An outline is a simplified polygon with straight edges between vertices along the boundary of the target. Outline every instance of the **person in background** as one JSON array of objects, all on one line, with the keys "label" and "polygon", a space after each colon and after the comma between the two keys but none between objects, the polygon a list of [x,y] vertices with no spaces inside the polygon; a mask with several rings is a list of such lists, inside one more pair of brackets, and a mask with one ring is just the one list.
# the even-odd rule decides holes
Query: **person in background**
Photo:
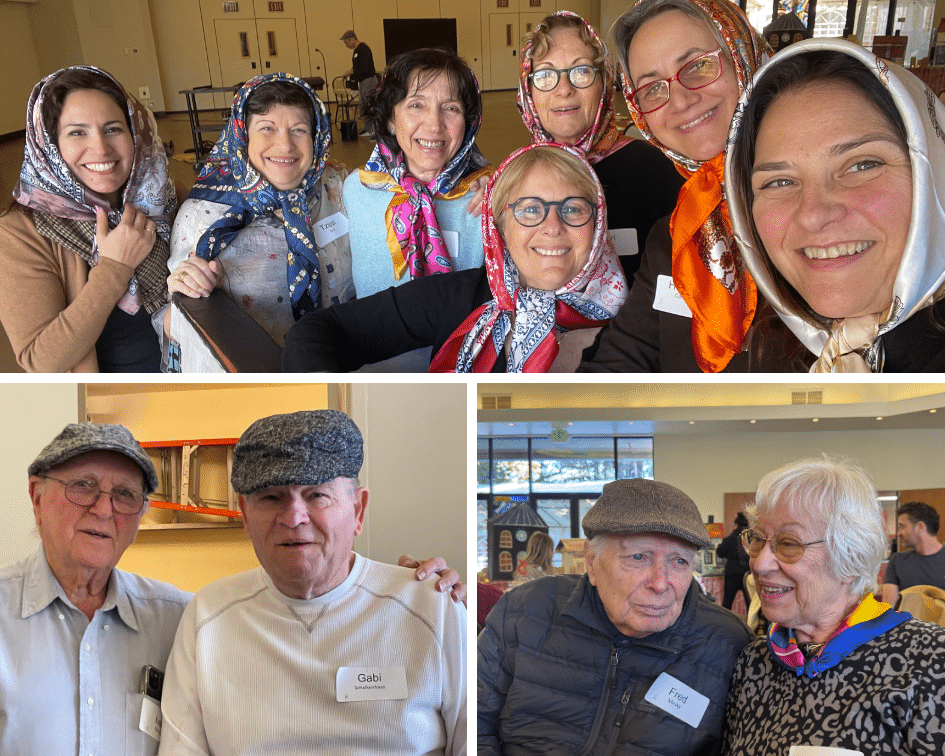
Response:
[{"label": "person in background", "polygon": [[[360,41],[353,30],[348,30],[340,37],[346,47],[352,51],[352,67],[344,75],[353,79],[357,83],[361,104],[365,102],[368,94],[378,85],[378,78],[371,49],[366,43]],[[370,132],[366,128],[359,136],[370,136]]]},{"label": "person in background", "polygon": [[554,541],[547,533],[535,532],[529,537],[526,547],[525,559],[518,565],[516,577],[510,587],[516,587],[532,580],[549,575],[553,575],[557,572],[552,562],[554,554]]},{"label": "person in background", "polygon": [[72,66],[45,77],[34,87],[27,106],[25,154],[11,209],[0,218],[0,244],[5,256],[0,271],[0,318],[19,365],[29,372],[160,372],[160,346],[148,316],[163,307],[167,294],[165,267],[172,224],[177,207],[177,192],[168,174],[167,158],[153,115],[110,74],[93,66]]},{"label": "person in background", "polygon": [[574,146],[583,151],[601,181],[607,203],[609,231],[629,286],[640,263],[640,253],[653,224],[674,209],[683,180],[670,161],[645,140],[633,139],[620,134],[615,123],[613,101],[617,74],[606,46],[592,26],[571,11],[560,11],[546,17],[525,36],[520,55],[520,77],[517,100],[520,113],[534,143],[554,142]]},{"label": "person in background", "polygon": [[735,518],[735,526],[732,532],[719,543],[716,548],[717,556],[725,559],[724,574],[724,592],[722,606],[727,609],[731,609],[737,593],[741,591],[744,597],[746,610],[749,608],[751,600],[744,583],[744,577],[749,572],[748,557],[741,540],[741,534],[748,526],[748,521],[744,513],[738,512]]},{"label": "person in background", "polygon": [[[150,458],[124,426],[108,424],[71,423],[42,450],[28,468],[29,493],[42,546],[33,555],[0,569],[0,734],[0,754],[96,754],[100,756],[156,755],[159,730],[139,729],[139,722],[159,717],[159,704],[146,698],[141,687],[146,665],[158,679],[163,675],[181,615],[191,596],[171,585],[115,568],[136,535],[151,492],[158,487],[158,476]],[[418,581],[438,571],[437,589],[462,602],[466,588],[440,557],[419,563],[404,555],[400,563],[415,568]]]},{"label": "person in background", "polygon": [[[276,752],[374,754],[466,754],[466,613],[464,607],[437,593],[428,582],[418,582],[411,571],[368,560],[352,550],[354,537],[361,532],[370,494],[357,480],[364,457],[361,433],[347,415],[332,409],[270,416],[255,422],[243,433],[234,449],[231,481],[261,568],[219,580],[198,592],[184,613],[168,665],[160,754],[255,754]],[[260,694],[279,705],[259,706]]]},{"label": "person in background", "polygon": [[741,620],[706,597],[692,577],[697,549],[709,547],[708,533],[695,503],[679,489],[656,481],[635,479],[610,482],[584,518],[586,574],[549,576],[506,592],[486,618],[486,626],[478,640],[478,755],[503,755],[599,753],[628,754],[717,754],[729,680],[739,653],[752,636]]},{"label": "person in background", "polygon": [[233,113],[175,221],[167,281],[169,290],[191,297],[204,297],[219,286],[281,345],[290,326],[304,314],[354,298],[349,238],[340,195],[344,175],[326,162],[331,141],[331,127],[326,108],[306,82],[290,74],[276,73],[257,77],[245,83],[233,98]]},{"label": "person in background", "polygon": [[882,596],[885,603],[896,606],[901,590],[926,584],[945,591],[945,549],[937,536],[940,518],[938,512],[930,506],[921,502],[909,502],[897,508],[897,537],[901,538],[904,549],[890,556],[887,566],[882,587]]},{"label": "person in background", "polygon": [[800,748],[880,755],[937,756],[945,751],[945,727],[942,723],[942,696],[945,689],[945,628],[915,620],[874,599],[877,575],[886,550],[886,526],[876,491],[866,472],[854,462],[826,457],[791,463],[766,475],[758,484],[754,506],[746,508],[750,524],[743,537],[765,616],[772,621],[766,636],[755,639],[741,654],[732,677],[726,712],[722,753],[732,756],[788,753]]},{"label": "person in background", "polygon": [[555,145],[531,145],[512,154],[495,173],[487,189],[483,215],[485,267],[428,277],[303,318],[288,335],[282,361],[283,371],[348,371],[416,349],[433,348],[432,372],[572,372],[579,363],[581,352],[626,296],[626,283],[606,234],[606,212],[600,183],[579,150]]},{"label": "person in background", "polygon": [[757,74],[750,96],[743,97],[731,134],[726,168],[728,207],[743,258],[770,307],[768,317],[760,318],[749,352],[776,355],[795,371],[880,373],[905,372],[939,372],[945,369],[945,266],[939,251],[945,243],[945,144],[941,138],[945,107],[915,75],[846,40],[811,39],[789,46]]}]

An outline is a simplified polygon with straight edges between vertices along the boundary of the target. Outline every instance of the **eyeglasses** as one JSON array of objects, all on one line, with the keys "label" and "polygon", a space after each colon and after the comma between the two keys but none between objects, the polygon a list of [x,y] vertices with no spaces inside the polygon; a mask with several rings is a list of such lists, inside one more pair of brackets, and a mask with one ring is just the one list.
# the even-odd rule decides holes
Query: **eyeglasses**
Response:
[{"label": "eyeglasses", "polygon": [[124,488],[114,488],[110,491],[102,491],[95,482],[83,479],[78,479],[67,481],[44,475],[43,478],[55,481],[64,485],[66,499],[77,506],[90,507],[94,505],[103,493],[108,494],[115,512],[122,514],[137,514],[143,508],[145,501],[144,495],[140,492]]},{"label": "eyeglasses", "polygon": [[756,531],[749,529],[742,532],[741,539],[746,551],[751,558],[757,558],[763,550],[765,543],[770,543],[773,554],[778,561],[788,564],[794,563],[800,560],[807,546],[824,543],[825,539],[804,543],[793,536],[782,534],[777,534],[767,539],[760,536]]},{"label": "eyeglasses", "polygon": [[562,222],[571,227],[580,227],[586,225],[596,214],[596,206],[583,197],[569,197],[561,201],[545,201],[536,197],[523,197],[506,206],[511,210],[514,217],[519,224],[526,227],[535,227],[544,222],[551,207],[555,207],[558,215]]},{"label": "eyeglasses", "polygon": [[599,72],[599,68],[586,64],[580,64],[567,69],[542,68],[534,71],[527,76],[538,91],[553,91],[558,85],[561,74],[567,74],[569,82],[575,87],[581,89],[587,88],[593,84]]},{"label": "eyeglasses", "polygon": [[698,90],[715,82],[721,75],[722,66],[720,58],[721,48],[713,52],[707,53],[687,62],[673,77],[649,82],[631,92],[631,97],[642,114],[646,114],[661,108],[670,100],[670,82],[677,81],[689,90]]}]

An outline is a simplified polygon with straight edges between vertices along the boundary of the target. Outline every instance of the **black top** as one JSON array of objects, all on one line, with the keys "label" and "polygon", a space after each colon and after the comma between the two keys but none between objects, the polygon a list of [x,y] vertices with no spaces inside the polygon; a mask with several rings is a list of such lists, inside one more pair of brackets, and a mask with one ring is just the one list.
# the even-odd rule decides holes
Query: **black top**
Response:
[{"label": "black top", "polygon": [[161,350],[157,335],[152,325],[150,317],[143,307],[138,309],[135,315],[130,315],[116,306],[109,316],[101,334],[96,342],[96,354],[100,372],[106,373],[133,372],[161,372]]},{"label": "black top", "polygon": [[[292,326],[286,336],[282,358],[283,372],[347,372],[418,349],[431,346],[434,356],[452,334],[475,309],[492,299],[485,268],[479,268],[419,278],[366,297],[307,314]],[[506,372],[506,361],[501,350],[492,372]]]},{"label": "black top", "polygon": [[359,42],[352,55],[352,78],[359,83],[363,80],[375,75],[376,73],[372,54],[371,50],[367,44],[363,42]]},{"label": "black top", "polygon": [[628,285],[632,284],[640,263],[644,245],[652,227],[657,220],[672,213],[676,205],[679,191],[685,181],[672,162],[661,151],[644,140],[636,139],[592,166],[603,186],[607,207],[608,227],[610,231],[630,228],[635,229],[638,249],[636,254],[619,255]]}]

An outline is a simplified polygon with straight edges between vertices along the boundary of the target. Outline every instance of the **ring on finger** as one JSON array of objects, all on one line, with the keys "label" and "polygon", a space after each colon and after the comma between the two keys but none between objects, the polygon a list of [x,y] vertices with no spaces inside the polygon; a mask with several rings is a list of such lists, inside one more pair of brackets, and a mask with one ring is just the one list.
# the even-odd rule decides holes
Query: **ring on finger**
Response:
[{"label": "ring on finger", "polygon": [[187,273],[186,271],[182,271],[178,273],[177,277],[178,281],[183,283],[188,274]]}]

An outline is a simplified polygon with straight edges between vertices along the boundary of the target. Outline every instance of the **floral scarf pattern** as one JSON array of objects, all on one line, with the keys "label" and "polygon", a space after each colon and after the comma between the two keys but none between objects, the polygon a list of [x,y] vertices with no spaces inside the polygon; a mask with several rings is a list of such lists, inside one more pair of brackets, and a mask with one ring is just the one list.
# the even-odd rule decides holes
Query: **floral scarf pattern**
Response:
[{"label": "floral scarf pattern", "polygon": [[468,127],[458,151],[447,163],[439,175],[427,184],[408,174],[408,167],[402,151],[398,149],[395,153],[379,141],[359,177],[367,189],[393,192],[392,197],[385,215],[389,249],[391,253],[395,278],[399,281],[407,271],[413,278],[453,271],[453,263],[435,215],[434,198],[439,197],[450,199],[465,194],[470,181],[488,173],[491,169],[487,160],[474,143],[481,124],[481,117]]},{"label": "floral scarf pattern", "polygon": [[[230,206],[229,210],[206,230],[197,244],[196,254],[209,261],[215,259],[238,235],[243,228],[259,216],[281,210],[285,236],[288,247],[286,275],[294,319],[321,308],[321,286],[318,250],[308,202],[317,191],[331,141],[331,128],[326,107],[306,82],[287,73],[275,73],[256,77],[245,83],[234,97],[231,117],[214,147],[190,194],[190,198],[203,199]],[[275,81],[289,82],[304,90],[313,105],[313,164],[305,174],[299,187],[291,190],[279,190],[266,180],[249,162],[246,102],[257,86]]]},{"label": "floral scarf pattern", "polygon": [[[41,80],[32,91],[27,108],[25,153],[19,179],[13,190],[14,201],[33,210],[37,229],[41,235],[72,250],[92,267],[99,263],[99,254],[95,238],[96,226],[95,207],[102,207],[107,211],[109,228],[113,229],[121,221],[124,205],[129,202],[155,222],[157,234],[152,250],[136,269],[128,290],[117,306],[132,316],[143,305],[149,314],[163,306],[167,297],[166,275],[171,227],[177,207],[176,191],[168,175],[167,157],[153,115],[112,76],[102,69],[83,65],[59,70]],[[42,110],[47,94],[46,87],[61,74],[73,70],[86,71],[108,79],[124,93],[135,150],[131,172],[123,190],[121,207],[113,208],[105,197],[89,189],[76,178],[64,161],[57,145],[57,135],[48,133],[43,123]]]},{"label": "floral scarf pattern", "polygon": [[[613,103],[616,71],[606,45],[593,27],[577,14],[565,10],[552,14],[559,17],[576,19],[582,23],[599,46],[604,56],[602,76],[603,86],[601,100],[593,123],[574,145],[584,153],[590,163],[595,164],[632,140],[619,133],[615,123]],[[531,41],[523,45],[520,56],[520,77],[517,98],[517,105],[524,123],[531,134],[533,143],[552,143],[556,141],[542,126],[531,94],[528,77],[532,70],[533,61],[530,55],[533,45]]]},{"label": "floral scarf pattern", "polygon": [[[633,120],[648,141],[663,151],[676,165],[680,173],[688,179],[681,191],[671,222],[673,283],[693,314],[692,336],[695,358],[704,372],[722,371],[734,355],[741,351],[757,305],[757,295],[754,283],[739,254],[732,231],[724,195],[724,154],[702,163],[664,146],[648,129],[645,115],[639,112],[631,96],[632,86],[625,70],[622,75],[622,86]],[[752,75],[773,52],[758,32],[753,29],[738,6],[723,0],[690,0],[703,11],[724,40],[734,66],[740,95],[750,90]]]},{"label": "floral scarf pattern", "polygon": [[[449,338],[431,362],[430,372],[491,372],[511,332],[506,372],[547,372],[559,351],[555,333],[580,328],[600,327],[614,316],[627,295],[627,287],[620,263],[607,236],[606,207],[602,188],[590,165],[578,149],[566,146],[533,144],[516,151],[505,160],[490,180],[483,203],[482,224],[487,276],[494,298],[474,311]],[[518,271],[500,235],[491,201],[495,180],[509,164],[524,153],[537,148],[566,150],[580,159],[597,186],[597,214],[592,249],[587,262],[574,278],[555,291],[546,291],[520,286]]]},{"label": "floral scarf pattern", "polygon": [[895,612],[890,605],[876,601],[871,594],[867,594],[857,607],[839,626],[824,646],[810,658],[805,658],[798,645],[792,629],[773,623],[768,631],[768,646],[773,660],[780,666],[796,672],[798,676],[805,675],[812,679],[820,673],[835,666],[857,649],[896,626],[912,618],[908,612]]}]

